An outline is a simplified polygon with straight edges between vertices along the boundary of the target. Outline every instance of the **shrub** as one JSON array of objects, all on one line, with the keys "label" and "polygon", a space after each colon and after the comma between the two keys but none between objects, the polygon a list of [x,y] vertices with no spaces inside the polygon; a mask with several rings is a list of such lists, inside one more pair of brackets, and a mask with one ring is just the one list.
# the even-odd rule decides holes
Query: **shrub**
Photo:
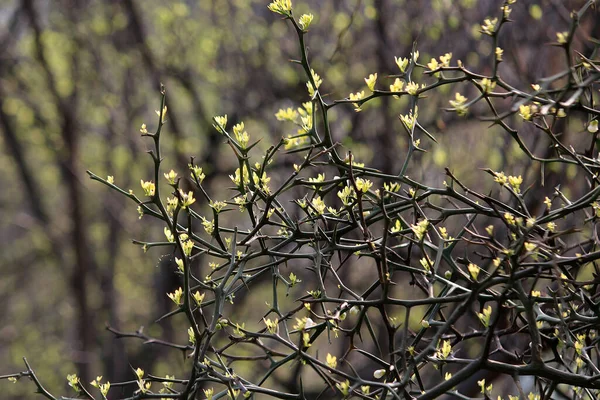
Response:
[{"label": "shrub", "polygon": [[[276,119],[298,130],[259,154],[256,136],[247,132],[243,123],[230,124],[226,115],[214,118],[214,128],[221,133],[239,166],[231,175],[233,197],[220,202],[203,189],[203,168],[190,159],[188,181],[174,171],[163,171],[161,145],[167,114],[164,87],[155,131],[143,124],[139,131],[152,142],[153,180],[141,181],[143,197],[120,187],[112,176],[105,179],[89,172],[90,177],[134,201],[141,217],[163,220],[165,239],[159,242],[135,241],[145,248],[164,247],[173,255],[173,271],[181,277],[181,287],[168,295],[175,305],[165,319],[181,314],[188,323],[178,329],[187,333],[188,343],[169,343],[139,332],[115,334],[156,342],[186,353],[187,376],[159,378],[136,368],[134,381],[110,384],[98,378],[91,383],[105,399],[118,391],[115,386],[137,386],[135,398],[247,398],[255,395],[286,399],[315,397],[320,394],[363,398],[432,399],[448,393],[459,399],[476,384],[482,397],[549,399],[557,392],[573,398],[597,398],[600,389],[597,330],[600,314],[596,260],[600,258],[596,225],[600,217],[599,182],[597,85],[600,77],[600,64],[572,49],[579,21],[594,3],[590,1],[572,15],[571,30],[557,33],[555,46],[565,54],[565,70],[528,88],[515,88],[498,74],[503,55],[498,39],[509,20],[513,0],[505,0],[498,16],[488,18],[480,25],[485,40],[492,40],[492,74],[475,73],[449,53],[423,62],[416,47],[408,57],[395,58],[397,66],[384,86],[376,73],[364,78],[368,89],[349,94],[345,99],[327,102],[320,90],[322,79],[310,66],[304,38],[314,17],[310,14],[294,17],[290,0],[274,0],[268,7],[292,25],[298,37],[301,67],[306,74],[309,102],[277,112]],[[479,103],[487,106],[489,122],[500,126],[542,172],[562,164],[576,167],[575,184],[569,192],[558,186],[553,197],[532,198],[524,178],[489,169],[483,171],[498,187],[487,195],[471,189],[448,169],[439,186],[418,182],[407,175],[408,168],[425,148],[421,141],[437,141],[419,121],[419,105],[430,91],[459,83],[471,86],[478,93],[470,99],[458,91],[450,98],[448,111],[464,116]],[[399,117],[410,141],[395,171],[380,171],[360,163],[350,150],[344,154],[331,129],[330,112],[335,107],[353,107],[357,112],[379,97],[408,98],[408,109]],[[558,129],[562,120],[585,123],[575,142],[567,142]],[[70,374],[67,381],[79,397],[99,398],[87,383]],[[264,309],[240,311],[238,297],[257,295],[266,303]],[[535,154],[521,130],[552,147],[551,156]],[[27,363],[27,371],[2,377],[14,380],[26,376],[33,379],[41,394],[53,400]],[[277,158],[292,160],[287,170],[270,168]],[[471,378],[481,369],[493,374],[474,383]],[[281,376],[291,375],[294,386],[283,386]],[[208,214],[201,215],[199,203],[208,204]],[[533,384],[522,384],[524,376],[533,377]],[[260,313],[260,324],[251,318]]]}]

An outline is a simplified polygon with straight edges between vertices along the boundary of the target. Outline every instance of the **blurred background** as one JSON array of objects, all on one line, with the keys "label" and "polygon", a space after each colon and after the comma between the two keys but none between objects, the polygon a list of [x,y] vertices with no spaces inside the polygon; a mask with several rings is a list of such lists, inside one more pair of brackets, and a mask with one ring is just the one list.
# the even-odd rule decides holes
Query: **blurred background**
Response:
[{"label": "blurred background", "polygon": [[[225,200],[235,162],[219,134],[212,127],[212,116],[228,114],[230,124],[243,120],[253,139],[263,138],[260,149],[295,131],[272,116],[281,107],[296,107],[309,100],[301,67],[289,61],[299,57],[297,38],[290,25],[267,9],[268,0],[0,0],[0,349],[0,375],[24,370],[22,357],[26,356],[47,388],[57,394],[69,393],[65,377],[76,372],[87,383],[100,374],[112,382],[132,379],[131,364],[159,376],[184,370],[184,358],[180,352],[156,346],[143,346],[138,339],[115,339],[105,326],[132,333],[144,325],[144,333],[185,344],[187,326],[177,325],[177,319],[154,323],[173,306],[165,294],[180,286],[170,261],[160,249],[144,252],[130,241],[161,239],[163,226],[147,218],[139,220],[135,204],[87,177],[86,169],[102,176],[113,175],[117,186],[140,193],[139,179],[152,179],[152,161],[146,153],[151,144],[138,132],[142,122],[154,129],[160,104],[159,83],[167,87],[168,121],[164,131],[165,166],[186,175],[190,156],[204,169],[206,190]],[[312,67],[324,80],[320,90],[329,102],[366,88],[363,78],[377,71],[382,89],[393,82],[387,76],[398,72],[393,56],[408,57],[415,40],[423,63],[448,52],[478,74],[490,74],[494,54],[490,39],[480,40],[479,26],[486,16],[499,17],[501,1],[493,0],[306,0],[293,2],[296,17],[307,11],[316,15],[306,39]],[[476,92],[458,86],[446,87],[419,104],[420,122],[438,138],[439,146],[424,137],[421,146],[427,150],[410,169],[411,178],[441,185],[445,166],[476,190],[489,191],[493,184],[479,168],[486,167],[524,177],[526,185],[533,185],[532,198],[541,201],[564,177],[573,177],[575,169],[546,170],[545,187],[538,182],[540,168],[530,163],[506,133],[480,120],[487,110],[475,105],[466,118],[440,111],[457,90],[472,99]],[[564,53],[548,44],[569,27],[570,13],[585,1],[518,0],[498,45],[505,50],[500,73],[507,82],[524,89],[542,78],[565,68]],[[332,110],[333,138],[368,165],[390,172],[397,171],[404,160],[407,139],[397,115],[407,112],[407,101],[387,99],[367,104],[359,114],[349,105]],[[582,22],[575,41],[575,48],[588,56],[593,48],[590,37],[600,38],[600,16],[593,9]],[[2,399],[32,399],[34,384],[0,382]],[[544,139],[527,135],[527,127],[511,120],[539,156],[551,151]],[[583,121],[572,118],[562,122],[563,138],[576,137],[584,128]],[[287,169],[297,159],[290,157],[277,160]],[[248,302],[237,305],[242,313],[253,305]],[[562,189],[578,191],[565,182]],[[501,111],[510,104],[498,102]]]}]

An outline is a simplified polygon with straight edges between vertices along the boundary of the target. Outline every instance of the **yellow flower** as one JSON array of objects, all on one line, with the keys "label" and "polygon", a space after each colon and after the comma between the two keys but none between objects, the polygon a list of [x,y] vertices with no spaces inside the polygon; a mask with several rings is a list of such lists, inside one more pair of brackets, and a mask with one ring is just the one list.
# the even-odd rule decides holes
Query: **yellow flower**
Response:
[{"label": "yellow flower", "polygon": [[370,74],[369,77],[364,79],[370,91],[371,89],[372,93],[374,90],[377,78],[377,73],[373,74]]},{"label": "yellow flower", "polygon": [[214,221],[212,220],[208,220],[204,217],[201,217],[202,221],[201,223],[202,223],[204,229],[207,234],[212,235],[214,231]]},{"label": "yellow flower", "polygon": [[175,183],[175,179],[176,179],[178,174],[173,170],[169,170],[171,171],[168,173],[164,173],[164,176],[171,185],[174,185]]},{"label": "yellow flower", "polygon": [[292,4],[291,0],[274,0],[267,6],[270,11],[286,16],[290,16],[292,8]]},{"label": "yellow flower", "polygon": [[316,89],[315,89],[310,81],[306,84],[310,97],[314,96],[315,90],[319,88],[322,83],[322,80],[318,74],[312,69],[311,70],[311,74],[315,84],[316,85]]},{"label": "yellow flower", "polygon": [[329,367],[333,369],[335,369],[337,366],[337,358],[328,353],[326,357],[326,362]]},{"label": "yellow flower", "polygon": [[505,212],[504,217],[508,224],[511,225],[515,225],[516,223],[516,221],[515,216],[508,212]]},{"label": "yellow flower", "polygon": [[167,241],[172,243],[176,241],[175,240],[174,236],[171,231],[172,230],[167,227],[164,227],[164,234],[167,240]]},{"label": "yellow flower", "polygon": [[557,32],[556,34],[558,43],[562,44],[566,44],[568,40],[569,36],[569,33],[565,31],[566,32]]},{"label": "yellow flower", "polygon": [[193,192],[188,192],[187,194],[180,189],[179,192],[182,202],[181,206],[185,209],[195,202],[196,200],[193,195]]},{"label": "yellow flower", "polygon": [[151,384],[151,382],[147,382],[144,380],[139,380],[137,381],[138,387],[141,393],[145,393],[150,390]]},{"label": "yellow flower", "polygon": [[[356,167],[363,168],[365,167],[365,163],[363,163],[356,161],[356,158],[352,158],[352,162],[351,164]],[[350,158],[347,154],[344,160],[345,163],[348,164],[350,163]]]},{"label": "yellow flower", "polygon": [[306,317],[301,318],[303,319],[296,318],[297,324],[293,326],[294,331],[295,330],[302,330],[309,329],[317,325],[311,320],[313,319]]},{"label": "yellow flower", "polygon": [[529,121],[532,119],[533,115],[533,111],[530,105],[520,105],[519,108],[519,114],[524,120]]},{"label": "yellow flower", "polygon": [[220,213],[226,206],[226,203],[221,201],[217,201],[215,202],[211,202],[210,201],[209,206],[214,209],[216,213]]},{"label": "yellow flower", "polygon": [[205,395],[207,398],[207,400],[212,400],[214,392],[214,389],[210,388],[209,389],[205,389],[203,390]]},{"label": "yellow flower", "polygon": [[151,197],[154,196],[155,192],[155,184],[151,181],[145,181],[141,180],[140,182],[145,194],[147,197]]},{"label": "yellow flower", "polygon": [[492,312],[492,307],[489,305],[481,311],[484,311],[481,313],[477,313],[478,318],[479,318],[483,325],[487,328],[489,325]]},{"label": "yellow flower", "polygon": [[177,266],[179,271],[183,272],[184,270],[184,264],[183,260],[176,257],[175,258],[175,262]]},{"label": "yellow flower", "polygon": [[188,164],[189,170],[190,168],[192,178],[197,179],[199,183],[202,183],[205,178],[205,175],[202,168],[191,164]]},{"label": "yellow flower", "polygon": [[449,340],[446,340],[442,342],[442,346],[440,350],[439,348],[437,352],[437,357],[442,360],[445,360],[450,354],[452,350],[452,347]]},{"label": "yellow flower", "polygon": [[580,335],[577,335],[577,339],[574,343],[574,347],[576,351],[577,354],[582,355],[586,343],[585,342],[586,335],[584,334]]},{"label": "yellow flower", "polygon": [[356,186],[359,191],[363,193],[366,193],[372,187],[373,183],[369,180],[364,179],[360,178],[356,178]]},{"label": "yellow flower", "polygon": [[477,265],[473,263],[469,263],[468,266],[468,270],[471,276],[474,281],[477,281],[477,278],[480,272],[480,267]]},{"label": "yellow flower", "polygon": [[548,222],[547,227],[547,229],[551,232],[555,232],[556,228],[556,223],[552,222]]},{"label": "yellow flower", "polygon": [[429,221],[425,218],[417,223],[418,224],[411,224],[411,229],[415,235],[418,241],[421,241],[424,237],[428,229],[429,225]]},{"label": "yellow flower", "polygon": [[322,215],[325,211],[327,207],[326,206],[324,202],[321,198],[320,196],[316,196],[312,201],[312,205],[318,215]]},{"label": "yellow flower", "polygon": [[588,125],[587,129],[589,133],[597,133],[599,129],[599,124],[597,119],[592,121],[588,124]]},{"label": "yellow flower", "polygon": [[396,220],[395,225],[395,226],[391,228],[390,232],[393,234],[395,233],[399,233],[402,229],[401,223],[400,220]]},{"label": "yellow flower", "polygon": [[409,63],[409,60],[406,58],[401,58],[395,57],[395,61],[397,65],[401,72],[405,72],[407,67]]},{"label": "yellow flower", "polygon": [[[237,168],[234,173],[234,175],[229,175],[230,178],[236,186],[240,186],[242,182],[242,180],[240,172],[240,168]],[[250,181],[250,177],[246,164],[243,164],[243,181],[244,185],[248,184]]]},{"label": "yellow flower", "polygon": [[205,297],[205,293],[200,294],[199,291],[196,291],[193,295],[193,297],[197,305],[199,306],[202,304],[203,300]]},{"label": "yellow flower", "polygon": [[302,282],[292,271],[289,276],[290,284],[291,288],[292,287],[301,282]]},{"label": "yellow flower", "polygon": [[114,177],[112,176],[108,176],[107,178],[107,182],[110,184],[114,184]]},{"label": "yellow flower", "polygon": [[313,111],[313,103],[309,101],[310,102],[306,102],[302,103],[302,107],[298,107],[297,110],[298,113],[302,116],[311,115]]},{"label": "yellow flower", "polygon": [[501,48],[500,47],[496,47],[495,51],[496,59],[498,62],[502,61],[503,53],[505,51]]},{"label": "yellow flower", "polygon": [[91,382],[90,383],[91,386],[98,388],[103,377],[101,376],[97,376],[96,379],[95,379]]},{"label": "yellow flower", "polygon": [[[349,100],[354,101],[358,101],[364,98],[364,91],[360,91],[362,92],[352,93],[350,93],[349,96]],[[355,102],[356,103],[353,103],[356,112],[362,111],[359,104]]]},{"label": "yellow flower", "polygon": [[222,115],[224,116],[215,116],[214,119],[215,123],[213,125],[218,132],[224,133],[226,129],[227,121],[227,115]]},{"label": "yellow flower", "polygon": [[443,239],[447,239],[448,237],[447,230],[448,229],[444,227],[440,227],[439,230],[439,232]]},{"label": "yellow flower", "polygon": [[400,118],[404,125],[406,126],[407,130],[412,131],[416,121],[416,118],[411,114],[407,115],[400,115]]},{"label": "yellow flower", "polygon": [[304,14],[299,18],[299,22],[298,20],[300,26],[303,31],[307,31],[314,18],[313,14]]},{"label": "yellow flower", "polygon": [[[325,173],[319,173],[316,178],[312,177],[309,177],[308,180],[309,182],[314,183],[320,183],[325,181]],[[312,188],[316,190],[320,185],[313,185]]]},{"label": "yellow flower", "polygon": [[518,177],[513,176],[509,176],[508,179],[508,181],[511,186],[516,193],[520,193],[520,185],[522,184],[523,180],[522,176],[519,175]]},{"label": "yellow flower", "polygon": [[537,245],[534,244],[529,242],[525,242],[524,245],[526,251],[531,252],[536,249]]},{"label": "yellow flower", "polygon": [[419,85],[417,83],[410,81],[412,82],[408,82],[406,86],[406,91],[413,96],[416,95],[419,89]]},{"label": "yellow flower", "polygon": [[253,181],[256,186],[263,189],[267,194],[270,190],[268,186],[269,181],[270,183],[271,178],[267,176],[266,172],[263,172],[262,176],[259,178],[258,174],[254,172],[252,174]]},{"label": "yellow flower", "polygon": [[389,192],[398,192],[400,189],[400,184],[396,182],[391,182],[389,183],[385,182],[384,185],[384,189]]},{"label": "yellow flower", "polygon": [[336,383],[336,386],[341,393],[342,393],[344,397],[348,396],[349,392],[350,385],[349,380],[347,380],[344,382]]},{"label": "yellow flower", "polygon": [[271,319],[264,319],[263,317],[263,320],[266,326],[268,331],[273,334],[274,334],[277,332],[279,320],[276,317],[276,319],[272,321]]},{"label": "yellow flower", "polygon": [[103,396],[106,397],[110,388],[110,382],[107,381],[105,384],[101,384],[100,383],[99,388]]},{"label": "yellow flower", "polygon": [[[73,388],[75,391],[79,393],[81,389],[79,388],[80,381],[79,377],[75,374],[69,374],[68,376],[67,374],[67,379],[69,386]],[[14,382],[16,382],[16,378],[14,378]]]},{"label": "yellow flower", "polygon": [[440,66],[435,58],[432,58],[430,62],[427,65],[428,68],[432,71],[437,70]]},{"label": "yellow flower", "polygon": [[403,123],[408,131],[412,131],[414,127],[416,124],[418,116],[418,107],[415,106],[415,110],[414,117],[411,109],[408,115],[400,115],[400,119]]},{"label": "yellow flower", "polygon": [[[404,84],[404,82],[398,78],[396,78],[392,85],[389,86],[391,92],[401,92],[403,88]],[[395,98],[399,98],[399,96],[395,95],[394,96]]]},{"label": "yellow flower", "polygon": [[496,82],[491,80],[487,78],[483,78],[479,83],[482,87],[482,88],[485,93],[489,93],[495,88],[496,84]]},{"label": "yellow flower", "polygon": [[144,122],[141,126],[140,131],[142,134],[143,135],[149,134],[148,133],[147,127],[145,123]]},{"label": "yellow flower", "polygon": [[181,242],[182,248],[182,250],[185,255],[189,257],[191,255],[194,245],[193,241],[189,240],[188,240]]},{"label": "yellow flower", "polygon": [[482,33],[492,36],[494,34],[498,20],[497,18],[492,19],[488,18],[486,18],[481,26],[481,29]]},{"label": "yellow flower", "polygon": [[461,94],[457,92],[455,94],[455,99],[453,100],[449,100],[450,105],[454,108],[458,116],[463,116],[467,114],[468,109],[465,105],[467,98]]},{"label": "yellow flower", "polygon": [[245,194],[242,196],[238,196],[234,198],[234,201],[236,205],[238,205],[240,212],[244,212],[246,208],[246,196]]},{"label": "yellow flower", "polygon": [[452,58],[452,53],[446,53],[446,54],[439,57],[441,64],[441,66],[445,67],[449,67],[450,66],[450,62]]},{"label": "yellow flower", "polygon": [[144,370],[142,370],[142,369],[138,367],[135,371],[134,371],[138,379],[139,380],[143,378],[144,374]]},{"label": "yellow flower", "polygon": [[241,122],[233,126],[233,130],[236,140],[242,149],[246,149],[247,146],[250,140],[249,135],[244,129],[245,127],[243,122]]},{"label": "yellow flower", "polygon": [[504,173],[505,172],[494,172],[494,181],[498,183],[503,186],[508,182],[508,179]]},{"label": "yellow flower", "polygon": [[183,304],[182,299],[183,295],[183,291],[181,287],[177,288],[174,293],[167,293],[168,297],[177,305],[179,305]]},{"label": "yellow flower", "polygon": [[[300,120],[301,130],[298,131],[298,133],[305,133],[309,132],[312,128],[313,124],[313,121],[312,112],[304,114],[301,114]],[[310,140],[306,137],[302,138],[295,139],[298,140],[304,140],[310,142]],[[299,107],[298,110],[302,110]]]},{"label": "yellow flower", "polygon": [[177,207],[179,203],[179,201],[177,198],[173,198],[167,197],[166,200],[166,210],[168,214],[172,216]]},{"label": "yellow flower", "polygon": [[280,121],[288,121],[292,122],[296,121],[296,120],[298,116],[298,112],[293,109],[294,108],[289,107],[286,109],[280,109],[275,115],[276,119]]},{"label": "yellow flower", "polygon": [[190,343],[195,344],[196,340],[194,331],[192,327],[189,327],[187,333],[188,331],[188,339]]},{"label": "yellow flower", "polygon": [[421,265],[428,274],[430,271],[430,266],[431,262],[428,258],[430,257],[424,257],[419,260],[419,261]]},{"label": "yellow flower", "polygon": [[355,197],[355,193],[353,188],[348,186],[346,186],[340,191],[338,191],[337,195],[345,206],[346,206],[350,205],[352,201]]},{"label": "yellow flower", "polygon": [[161,116],[161,123],[163,123],[166,121],[167,107],[168,106],[164,106],[162,110],[162,117],[161,115],[161,111],[159,110],[155,110],[155,112],[160,118]]}]

